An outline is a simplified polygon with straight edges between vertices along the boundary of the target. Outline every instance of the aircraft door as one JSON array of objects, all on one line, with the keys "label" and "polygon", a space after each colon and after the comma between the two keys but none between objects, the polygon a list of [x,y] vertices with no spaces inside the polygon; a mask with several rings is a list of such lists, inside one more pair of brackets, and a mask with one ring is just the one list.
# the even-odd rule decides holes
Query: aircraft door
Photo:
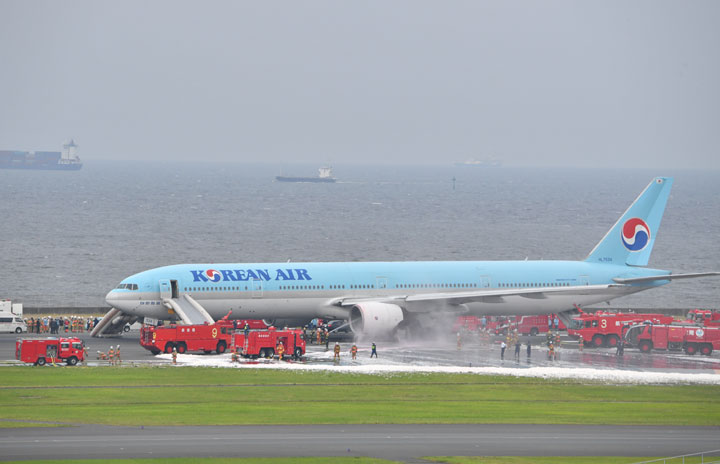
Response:
[{"label": "aircraft door", "polygon": [[582,286],[586,286],[589,285],[589,276],[585,275],[580,275],[579,278],[578,284]]},{"label": "aircraft door", "polygon": [[480,288],[489,288],[490,286],[490,277],[487,275],[483,275],[481,276],[480,277]]},{"label": "aircraft door", "polygon": [[263,296],[263,280],[259,279],[253,279],[252,282],[252,298],[262,298]]},{"label": "aircraft door", "polygon": [[168,299],[172,298],[172,293],[170,280],[164,279],[159,281],[160,294],[160,298],[163,299],[168,298]]},{"label": "aircraft door", "polygon": [[179,298],[179,285],[177,280],[171,280],[170,282],[171,284],[172,298],[175,299]]},{"label": "aircraft door", "polygon": [[376,288],[379,289],[383,289],[381,290],[387,289],[387,278],[383,277],[377,277],[376,280]]}]

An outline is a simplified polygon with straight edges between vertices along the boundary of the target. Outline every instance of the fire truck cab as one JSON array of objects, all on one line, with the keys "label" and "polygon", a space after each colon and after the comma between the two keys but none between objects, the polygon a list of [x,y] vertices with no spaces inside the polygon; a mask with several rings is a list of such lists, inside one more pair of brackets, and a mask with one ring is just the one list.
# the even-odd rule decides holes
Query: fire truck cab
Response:
[{"label": "fire truck cab", "polygon": [[303,339],[301,329],[289,329],[279,330],[274,327],[270,327],[266,330],[251,330],[246,340],[244,332],[236,332],[232,337],[232,344],[239,355],[248,358],[271,358],[275,356],[277,347],[282,342],[284,351],[283,357],[291,357],[294,359],[299,359],[305,354],[306,348],[306,343]]},{"label": "fire truck cab", "polygon": [[16,359],[28,363],[41,366],[47,363],[65,362],[69,366],[74,366],[85,359],[85,352],[83,342],[80,338],[45,338],[41,339],[20,339],[16,341]]}]

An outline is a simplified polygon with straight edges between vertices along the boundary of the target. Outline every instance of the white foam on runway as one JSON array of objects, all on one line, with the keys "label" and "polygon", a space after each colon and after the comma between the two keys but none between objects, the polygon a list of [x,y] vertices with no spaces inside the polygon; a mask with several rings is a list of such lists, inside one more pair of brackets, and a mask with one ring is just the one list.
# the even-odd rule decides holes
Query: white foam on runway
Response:
[{"label": "white foam on runway", "polygon": [[[720,375],[711,373],[655,372],[608,369],[559,367],[531,367],[527,368],[509,367],[474,367],[400,364],[376,359],[365,359],[353,361],[344,355],[339,364],[328,363],[327,359],[332,359],[332,353],[308,353],[307,361],[324,361],[320,363],[293,362],[261,360],[232,363],[229,354],[212,356],[183,354],[178,355],[178,366],[253,369],[279,369],[301,371],[320,371],[382,375],[390,375],[398,373],[434,373],[498,375],[552,379],[567,379],[595,381],[604,383],[621,384],[720,384]],[[171,354],[160,354],[156,358],[171,361]]]}]

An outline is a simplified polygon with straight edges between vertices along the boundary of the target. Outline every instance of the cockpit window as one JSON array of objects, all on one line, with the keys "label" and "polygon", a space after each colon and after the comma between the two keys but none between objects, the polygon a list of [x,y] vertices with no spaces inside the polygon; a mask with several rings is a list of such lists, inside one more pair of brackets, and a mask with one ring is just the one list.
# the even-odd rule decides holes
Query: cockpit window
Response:
[{"label": "cockpit window", "polygon": [[118,289],[137,290],[138,290],[138,285],[136,284],[126,284],[124,283],[115,288]]}]

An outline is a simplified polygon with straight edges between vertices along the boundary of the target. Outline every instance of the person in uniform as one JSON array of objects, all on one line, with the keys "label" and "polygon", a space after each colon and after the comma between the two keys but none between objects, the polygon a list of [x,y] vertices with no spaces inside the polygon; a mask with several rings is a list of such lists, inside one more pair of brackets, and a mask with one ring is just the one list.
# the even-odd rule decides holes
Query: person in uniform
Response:
[{"label": "person in uniform", "polygon": [[351,350],[352,359],[355,360],[356,360],[357,352],[357,346],[354,344],[353,343]]},{"label": "person in uniform", "polygon": [[120,345],[117,345],[116,349],[115,350],[115,363],[116,365],[120,365],[122,362],[120,355]]},{"label": "person in uniform", "polygon": [[172,360],[173,364],[177,364],[177,351],[176,347],[173,347],[172,354]]},{"label": "person in uniform", "polygon": [[334,355],[333,359],[339,361],[340,359],[340,352],[341,348],[338,342],[336,342],[334,348]]},{"label": "person in uniform", "polygon": [[377,358],[377,355],[376,344],[373,342],[371,346],[371,357],[370,355],[371,359],[373,356]]},{"label": "person in uniform", "polygon": [[283,344],[281,341],[277,346],[278,359],[281,360],[283,360],[284,353],[285,349]]},{"label": "person in uniform", "polygon": [[582,352],[584,347],[584,340],[582,336],[583,335],[579,335],[578,344],[578,348],[580,352]]},{"label": "person in uniform", "polygon": [[505,342],[506,341],[502,341],[500,346],[501,350],[501,360],[504,360],[504,353],[506,349],[507,345]]},{"label": "person in uniform", "polygon": [[113,346],[110,346],[108,353],[109,363],[110,365],[114,365],[115,359],[115,354]]}]

